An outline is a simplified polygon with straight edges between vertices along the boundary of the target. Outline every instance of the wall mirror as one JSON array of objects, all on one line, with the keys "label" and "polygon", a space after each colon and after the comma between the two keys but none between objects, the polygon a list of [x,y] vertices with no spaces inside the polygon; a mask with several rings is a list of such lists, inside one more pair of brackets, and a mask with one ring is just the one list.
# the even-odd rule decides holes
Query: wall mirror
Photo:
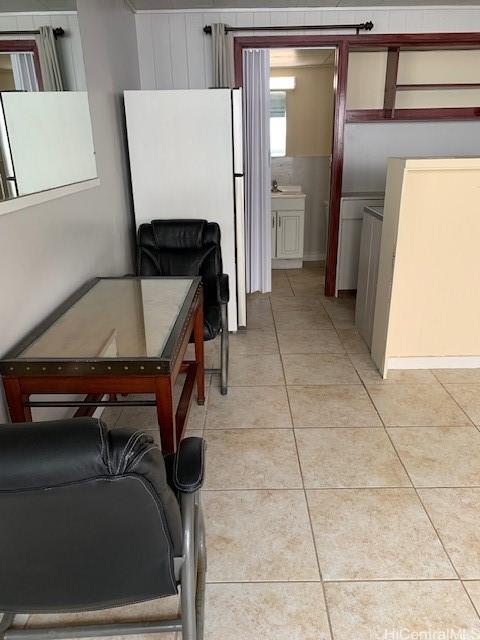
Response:
[{"label": "wall mirror", "polygon": [[0,1],[0,201],[97,178],[97,174],[84,67],[83,54],[75,0],[26,0]]}]

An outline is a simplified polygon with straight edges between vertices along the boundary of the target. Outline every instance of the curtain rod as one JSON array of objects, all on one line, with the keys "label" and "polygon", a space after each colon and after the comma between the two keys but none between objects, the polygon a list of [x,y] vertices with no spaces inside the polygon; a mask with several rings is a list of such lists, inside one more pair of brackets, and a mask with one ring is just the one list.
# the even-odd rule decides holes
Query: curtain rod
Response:
[{"label": "curtain rod", "polygon": [[[371,31],[374,25],[372,21],[368,21],[368,22],[356,24],[326,25],[311,25],[293,26],[289,25],[273,26],[238,27],[225,26],[225,32],[256,31],[289,31],[300,30],[304,31],[311,30],[356,30],[357,34],[358,34],[360,30]],[[212,34],[212,25],[207,25],[203,28],[204,34]]]},{"label": "curtain rod", "polygon": [[[36,35],[40,34],[40,30],[4,30],[6,31],[0,30],[0,36],[5,35]],[[65,32],[63,28],[59,27],[53,29],[53,33],[55,38],[64,36]]]}]

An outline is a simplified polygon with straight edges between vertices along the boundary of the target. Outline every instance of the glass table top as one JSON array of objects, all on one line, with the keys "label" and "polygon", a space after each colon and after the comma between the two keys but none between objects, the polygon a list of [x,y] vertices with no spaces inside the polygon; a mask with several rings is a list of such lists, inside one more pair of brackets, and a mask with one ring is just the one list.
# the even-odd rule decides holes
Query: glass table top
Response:
[{"label": "glass table top", "polygon": [[90,289],[74,302],[42,332],[18,353],[7,355],[7,359],[24,360],[51,359],[59,360],[98,359],[103,360],[125,358],[161,358],[168,340],[176,327],[189,295],[197,289],[193,285],[200,279],[186,278],[103,278],[97,280]]}]

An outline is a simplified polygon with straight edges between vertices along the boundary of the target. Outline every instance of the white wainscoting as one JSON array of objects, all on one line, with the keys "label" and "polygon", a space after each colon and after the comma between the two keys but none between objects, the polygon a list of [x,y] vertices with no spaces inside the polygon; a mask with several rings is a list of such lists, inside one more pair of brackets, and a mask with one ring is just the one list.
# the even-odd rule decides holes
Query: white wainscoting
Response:
[{"label": "white wainscoting", "polygon": [[62,27],[65,31],[65,36],[56,40],[65,87],[72,91],[86,91],[86,84],[84,64],[77,12],[39,12],[29,13],[23,12],[21,13],[0,13],[0,30],[35,30],[42,26]]},{"label": "white wainscoting", "polygon": [[[187,89],[207,88],[212,85],[211,62],[211,37],[204,34],[202,30],[204,25],[219,22],[227,23],[233,26],[260,26],[359,23],[369,20],[374,22],[374,33],[480,32],[480,7],[457,7],[439,6],[435,7],[367,8],[327,8],[263,10],[243,10],[235,9],[222,11],[206,10],[137,12],[136,18],[141,84],[142,89]],[[247,31],[241,35],[250,35]]]}]

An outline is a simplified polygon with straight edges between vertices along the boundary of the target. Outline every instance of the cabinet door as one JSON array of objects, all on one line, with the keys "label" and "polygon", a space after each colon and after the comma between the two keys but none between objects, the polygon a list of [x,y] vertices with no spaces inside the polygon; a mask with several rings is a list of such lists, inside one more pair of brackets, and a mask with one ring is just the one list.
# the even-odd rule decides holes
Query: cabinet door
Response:
[{"label": "cabinet door", "polygon": [[338,247],[337,264],[336,287],[336,291],[343,290],[355,290],[357,285],[358,271],[358,266],[364,207],[369,206],[383,206],[383,198],[364,198],[346,199],[342,198],[341,202]]},{"label": "cabinet door", "polygon": [[382,229],[382,222],[373,216],[365,214],[362,229],[359,266],[358,273],[357,299],[355,321],[358,331],[369,347],[371,347],[374,319],[378,273],[378,266],[380,253]]},{"label": "cabinet door", "polygon": [[303,211],[283,211],[277,213],[277,246],[276,257],[285,259],[292,258],[303,258],[303,222],[304,218]]},{"label": "cabinet door", "polygon": [[271,231],[272,253],[272,259],[278,257],[276,256],[277,246],[277,214],[276,210],[271,212],[272,224]]}]

